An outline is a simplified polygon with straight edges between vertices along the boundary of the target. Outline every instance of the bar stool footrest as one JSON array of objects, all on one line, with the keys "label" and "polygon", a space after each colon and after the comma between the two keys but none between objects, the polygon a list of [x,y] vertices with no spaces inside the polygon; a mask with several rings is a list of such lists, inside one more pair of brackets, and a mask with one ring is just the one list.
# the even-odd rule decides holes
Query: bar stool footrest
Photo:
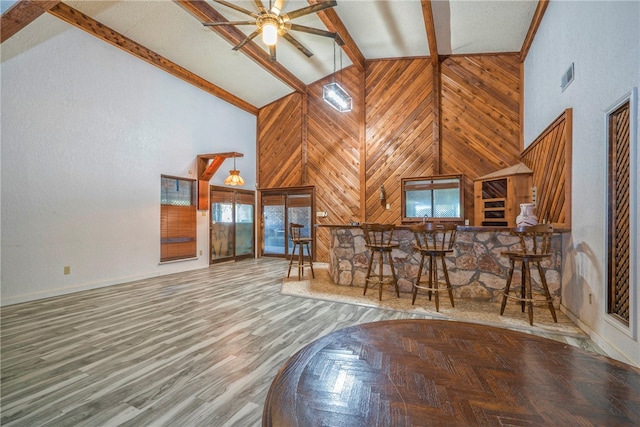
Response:
[{"label": "bar stool footrest", "polygon": [[543,296],[545,295],[541,294],[537,294],[542,298],[529,298],[521,297],[516,295],[508,294],[503,292],[502,295],[507,298],[512,300],[528,302],[543,304],[547,305],[549,302],[553,303],[553,298],[549,299]]}]

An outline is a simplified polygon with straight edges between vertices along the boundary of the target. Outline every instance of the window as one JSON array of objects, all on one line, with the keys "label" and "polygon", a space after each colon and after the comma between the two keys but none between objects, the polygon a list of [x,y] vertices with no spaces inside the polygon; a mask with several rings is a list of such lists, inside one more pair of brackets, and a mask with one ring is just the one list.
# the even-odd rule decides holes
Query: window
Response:
[{"label": "window", "polygon": [[196,227],[195,180],[162,175],[161,180],[161,262],[196,257]]},{"label": "window", "polygon": [[443,221],[463,221],[463,192],[462,185],[463,175],[442,175],[428,177],[402,178],[402,222],[416,222],[425,219]]}]

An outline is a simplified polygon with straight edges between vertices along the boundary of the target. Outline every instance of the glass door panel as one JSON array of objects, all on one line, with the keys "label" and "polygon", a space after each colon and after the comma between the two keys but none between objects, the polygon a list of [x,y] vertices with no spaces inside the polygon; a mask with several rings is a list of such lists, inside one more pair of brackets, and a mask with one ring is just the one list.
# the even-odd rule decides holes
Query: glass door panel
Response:
[{"label": "glass door panel", "polygon": [[[303,225],[304,227],[301,231],[301,237],[312,237],[312,224],[311,217],[312,219],[311,202],[311,194],[296,194],[287,196],[287,212],[288,224],[294,223]],[[291,253],[294,244],[288,238],[288,247],[287,254]],[[289,229],[287,224],[287,230]]]},{"label": "glass door panel", "polygon": [[255,234],[254,229],[255,195],[253,191],[230,189],[223,187],[211,186],[210,197],[211,202],[210,247],[210,263],[242,258],[253,257],[255,253]]},{"label": "glass door panel", "polygon": [[234,196],[233,192],[212,190],[210,199],[211,201],[211,217],[210,232],[211,254],[211,261],[216,261],[233,258],[234,238],[234,232],[233,228],[234,224]]},{"label": "glass door panel", "polygon": [[286,257],[292,252],[293,244],[288,237],[289,223],[303,224],[302,237],[313,237],[313,186],[304,188],[268,190],[263,190],[261,195],[262,215],[262,238],[263,247],[262,254],[266,256],[275,256]]},{"label": "glass door panel", "polygon": [[251,194],[237,191],[236,193],[235,228],[235,257],[246,256],[253,256],[255,252],[254,226],[255,202],[253,191]]},{"label": "glass door panel", "polygon": [[282,194],[276,194],[274,195],[263,195],[262,200],[263,219],[264,255],[285,255],[285,243],[287,239],[285,216],[285,204],[286,196]]}]

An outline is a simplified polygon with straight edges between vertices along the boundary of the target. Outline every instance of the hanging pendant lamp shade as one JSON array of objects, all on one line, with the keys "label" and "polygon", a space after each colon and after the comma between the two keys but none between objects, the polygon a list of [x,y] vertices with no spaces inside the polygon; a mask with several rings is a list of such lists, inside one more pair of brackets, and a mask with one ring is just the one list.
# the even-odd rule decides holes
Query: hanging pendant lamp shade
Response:
[{"label": "hanging pendant lamp shade", "polygon": [[[334,65],[333,82],[323,85],[323,100],[341,113],[352,111],[352,99],[349,95],[336,81],[336,69],[335,52],[337,41],[334,45]],[[340,72],[342,69],[342,50],[340,50]]]},{"label": "hanging pendant lamp shade", "polygon": [[236,169],[235,156],[233,157],[234,161],[234,168],[230,171],[230,175],[225,179],[224,183],[225,185],[240,186],[244,185],[244,179],[240,176],[240,172]]}]

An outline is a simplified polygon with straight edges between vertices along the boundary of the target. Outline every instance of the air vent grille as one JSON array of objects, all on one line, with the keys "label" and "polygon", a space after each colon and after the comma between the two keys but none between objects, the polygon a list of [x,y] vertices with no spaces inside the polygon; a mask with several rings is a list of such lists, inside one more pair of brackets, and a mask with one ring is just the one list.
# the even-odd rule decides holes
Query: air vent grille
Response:
[{"label": "air vent grille", "polygon": [[572,63],[568,69],[565,72],[562,77],[561,81],[561,85],[562,91],[564,91],[574,79],[574,63]]}]

